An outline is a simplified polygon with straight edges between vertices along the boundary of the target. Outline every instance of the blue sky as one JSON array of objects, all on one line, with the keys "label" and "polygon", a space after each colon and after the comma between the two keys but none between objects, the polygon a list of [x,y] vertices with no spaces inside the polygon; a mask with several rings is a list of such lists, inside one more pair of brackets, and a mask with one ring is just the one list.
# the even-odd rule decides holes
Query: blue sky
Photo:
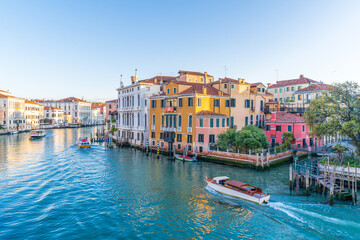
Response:
[{"label": "blue sky", "polygon": [[143,79],[158,75],[176,75],[179,70],[206,71],[217,78],[225,76],[225,65],[228,77],[244,78],[249,82],[274,83],[277,78],[277,69],[279,80],[296,78],[301,74],[313,79],[330,83],[348,80],[360,82],[360,14],[360,1],[258,1],[88,1],[0,1],[0,89],[9,90],[19,97],[32,98],[59,98],[71,96],[83,97],[90,100],[103,100],[116,98],[116,89],[119,85],[120,74],[122,74],[125,84],[129,84],[131,76],[137,67],[139,79]]}]

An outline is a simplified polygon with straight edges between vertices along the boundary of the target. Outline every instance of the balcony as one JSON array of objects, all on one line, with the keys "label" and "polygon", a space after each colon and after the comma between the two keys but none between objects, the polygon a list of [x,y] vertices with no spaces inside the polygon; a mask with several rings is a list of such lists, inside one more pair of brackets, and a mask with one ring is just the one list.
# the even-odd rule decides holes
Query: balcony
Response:
[{"label": "balcony", "polygon": [[176,107],[165,107],[164,110],[166,112],[176,112]]},{"label": "balcony", "polygon": [[163,129],[161,130],[168,132],[175,132],[176,131],[176,127],[163,127]]},{"label": "balcony", "polygon": [[180,132],[182,131],[182,127],[177,127],[177,131]]},{"label": "balcony", "polygon": [[188,127],[187,130],[187,132],[190,132],[188,133],[192,132],[192,127]]}]

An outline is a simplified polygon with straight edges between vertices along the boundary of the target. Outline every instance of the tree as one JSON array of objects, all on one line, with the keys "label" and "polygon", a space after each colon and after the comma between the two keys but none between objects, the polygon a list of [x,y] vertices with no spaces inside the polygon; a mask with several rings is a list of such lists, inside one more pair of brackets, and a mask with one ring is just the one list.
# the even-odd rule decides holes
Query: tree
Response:
[{"label": "tree", "polygon": [[290,149],[291,145],[291,142],[295,139],[294,137],[294,133],[292,132],[284,132],[283,135],[282,142],[282,146],[283,150],[287,150]]},{"label": "tree", "polygon": [[45,118],[44,121],[44,123],[51,123],[51,120],[47,118]]},{"label": "tree", "polygon": [[338,134],[345,135],[351,139],[351,144],[355,146],[357,154],[360,155],[360,87],[356,82],[346,81],[348,82],[335,84],[328,92],[324,92],[319,98],[310,102],[309,107],[306,111],[304,117],[308,125],[311,125],[311,136],[316,136],[320,138],[325,135],[333,135]]},{"label": "tree", "polygon": [[217,143],[216,143],[218,147],[222,150],[227,150],[228,148],[232,148],[236,147],[235,143],[236,135],[237,134],[236,130],[232,129],[228,129],[227,131],[218,135],[217,139]]},{"label": "tree", "polygon": [[339,154],[338,155],[338,156],[340,163],[343,163],[343,152],[347,150],[347,148],[339,144],[336,144],[336,145],[332,147],[333,151]]},{"label": "tree", "polygon": [[263,131],[259,128],[255,126],[251,125],[242,128],[241,131],[237,132],[236,139],[235,138],[236,145],[246,150],[249,149],[253,149],[253,150],[265,148],[268,146],[267,138]]}]

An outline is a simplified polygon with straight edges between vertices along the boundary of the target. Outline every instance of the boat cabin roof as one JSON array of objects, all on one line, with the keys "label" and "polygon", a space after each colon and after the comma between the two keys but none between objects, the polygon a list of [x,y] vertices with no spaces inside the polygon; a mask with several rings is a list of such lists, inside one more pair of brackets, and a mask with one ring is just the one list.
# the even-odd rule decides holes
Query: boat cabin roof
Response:
[{"label": "boat cabin roof", "polygon": [[229,177],[225,176],[218,176],[220,177],[216,177],[212,179],[214,180],[218,183],[220,182],[218,181],[226,180],[226,181],[230,179]]},{"label": "boat cabin roof", "polygon": [[242,188],[246,187],[250,189],[248,190],[256,190],[256,187],[253,186],[246,183],[241,182],[234,180],[230,180],[232,181],[228,181],[227,184],[232,186]]}]

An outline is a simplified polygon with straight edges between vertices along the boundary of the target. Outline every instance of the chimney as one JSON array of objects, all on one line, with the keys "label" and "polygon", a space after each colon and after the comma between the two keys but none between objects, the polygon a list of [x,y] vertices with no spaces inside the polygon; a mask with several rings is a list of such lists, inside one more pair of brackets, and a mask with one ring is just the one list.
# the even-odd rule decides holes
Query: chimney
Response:
[{"label": "chimney", "polygon": [[242,79],[240,78],[238,78],[239,83],[242,83]]},{"label": "chimney", "polygon": [[157,78],[154,79],[154,84],[157,84]]},{"label": "chimney", "polygon": [[204,72],[204,76],[205,76],[204,82],[206,82],[207,76],[208,75],[207,72]]},{"label": "chimney", "polygon": [[207,88],[205,87],[203,87],[203,94],[206,95],[207,95]]},{"label": "chimney", "polygon": [[137,69],[135,69],[135,82],[137,83],[138,80],[137,75]]},{"label": "chimney", "polygon": [[133,85],[135,82],[135,76],[131,76],[131,84]]},{"label": "chimney", "polygon": [[271,87],[271,83],[267,83],[267,88],[270,88]]},{"label": "chimney", "polygon": [[302,74],[301,73],[300,78],[304,78],[304,75]]}]

